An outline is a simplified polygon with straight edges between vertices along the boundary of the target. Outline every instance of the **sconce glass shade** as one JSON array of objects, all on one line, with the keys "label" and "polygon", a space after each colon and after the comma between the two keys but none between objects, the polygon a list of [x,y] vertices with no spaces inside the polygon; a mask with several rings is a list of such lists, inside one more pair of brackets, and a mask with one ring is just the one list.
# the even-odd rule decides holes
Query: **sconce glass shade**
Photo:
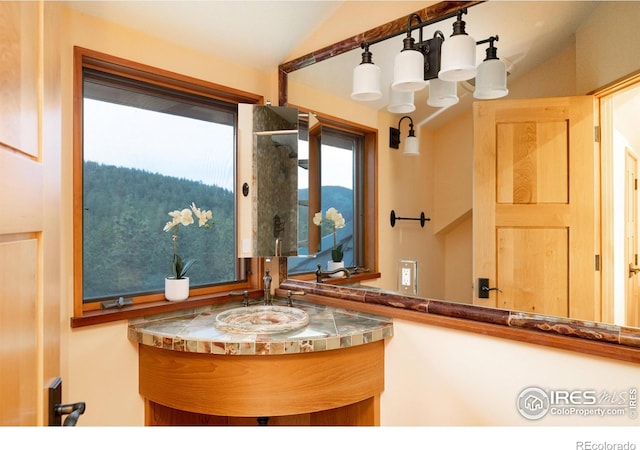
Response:
[{"label": "sconce glass shade", "polygon": [[404,139],[404,143],[403,154],[409,156],[415,156],[419,155],[419,142],[417,137],[411,135]]},{"label": "sconce glass shade", "polygon": [[414,102],[414,91],[405,91],[405,92],[394,90],[390,85],[389,90],[389,103],[387,107],[387,110],[392,113],[408,113],[413,112],[416,108]]},{"label": "sconce glass shade", "polygon": [[380,85],[380,77],[381,71],[380,67],[372,63],[362,63],[354,68],[352,90],[351,98],[354,100],[363,101],[372,101],[380,99],[382,96]]},{"label": "sconce glass shade", "polygon": [[439,80],[439,78],[435,78],[429,81],[429,96],[427,102],[428,105],[436,107],[446,107],[454,105],[459,101],[457,94],[457,82]]},{"label": "sconce glass shade", "polygon": [[495,99],[503,97],[508,94],[507,83],[507,75],[506,66],[504,62],[498,59],[487,59],[481,63],[478,67],[474,92],[473,97],[479,99]]},{"label": "sconce glass shade", "polygon": [[414,92],[423,89],[427,83],[424,79],[424,56],[420,51],[413,49],[405,49],[396,55],[394,61],[394,75],[392,85],[392,89],[403,92]]},{"label": "sconce glass shade", "polygon": [[476,44],[474,39],[470,36],[466,34],[456,34],[443,42],[441,52],[441,68],[438,74],[438,78],[445,81],[464,81],[475,77],[476,73]]}]

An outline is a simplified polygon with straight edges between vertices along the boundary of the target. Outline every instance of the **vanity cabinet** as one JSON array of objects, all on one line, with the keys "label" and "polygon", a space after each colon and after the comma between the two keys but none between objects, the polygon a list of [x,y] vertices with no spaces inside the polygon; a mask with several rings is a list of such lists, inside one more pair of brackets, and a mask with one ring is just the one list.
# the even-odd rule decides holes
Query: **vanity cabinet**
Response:
[{"label": "vanity cabinet", "polygon": [[[384,388],[384,341],[393,335],[393,321],[385,317],[299,301],[293,306],[309,314],[309,321],[304,327],[285,332],[232,333],[215,326],[216,317],[240,306],[239,302],[206,306],[197,309],[177,312],[172,316],[151,317],[132,320],[128,327],[129,340],[139,343],[139,392],[145,401],[145,425],[257,425],[259,417],[270,425],[380,425],[379,397]],[[273,304],[286,304],[286,300],[276,299]]]},{"label": "vanity cabinet", "polygon": [[211,355],[173,351],[146,346],[140,346],[140,359],[139,392],[145,399],[145,425],[186,425],[199,424],[222,425],[257,425],[259,417],[268,417],[268,425],[380,425],[379,396],[384,387],[384,347],[383,340],[369,344],[331,351],[264,356]]}]

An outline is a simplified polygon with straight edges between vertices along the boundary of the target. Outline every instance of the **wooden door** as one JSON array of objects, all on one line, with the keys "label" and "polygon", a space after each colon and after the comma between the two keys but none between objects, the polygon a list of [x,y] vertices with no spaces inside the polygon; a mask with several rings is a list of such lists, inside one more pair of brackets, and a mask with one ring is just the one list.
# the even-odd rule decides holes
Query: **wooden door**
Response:
[{"label": "wooden door", "polygon": [[59,372],[60,277],[59,273],[60,255],[59,245],[61,132],[59,85],[59,60],[55,34],[57,7],[43,2],[16,2],[0,2],[0,174],[0,314],[0,425],[19,426],[43,425],[47,423],[48,405],[46,393],[49,384]]},{"label": "wooden door", "polygon": [[639,268],[638,253],[638,206],[637,181],[638,161],[634,154],[627,149],[626,153],[625,172],[625,261],[626,265],[625,270],[627,273],[625,295],[625,325],[629,326],[640,327],[640,306],[638,272]]},{"label": "wooden door", "polygon": [[[599,278],[596,271],[598,240],[596,230],[598,207],[599,180],[596,176],[597,147],[594,141],[594,101],[592,97],[530,99],[480,102],[474,104],[474,191],[473,220],[475,304],[587,320],[600,320],[599,293]],[[488,298],[482,298],[477,278],[489,278],[489,285]]]}]

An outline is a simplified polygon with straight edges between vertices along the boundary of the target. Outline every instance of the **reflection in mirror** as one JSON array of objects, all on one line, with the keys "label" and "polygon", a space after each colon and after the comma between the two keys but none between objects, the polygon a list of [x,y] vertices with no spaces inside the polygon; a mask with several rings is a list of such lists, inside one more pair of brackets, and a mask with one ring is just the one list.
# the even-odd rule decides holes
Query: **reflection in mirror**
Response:
[{"label": "reflection in mirror", "polygon": [[239,191],[243,193],[238,202],[238,226],[240,235],[238,257],[258,257],[289,256],[297,254],[298,194],[298,108],[292,108],[241,104],[239,108],[239,152],[238,173]]},{"label": "reflection in mirror", "polygon": [[[339,245],[343,252],[343,261],[346,267],[363,266],[362,259],[359,255],[356,239],[358,234],[357,205],[362,203],[359,199],[362,195],[362,189],[358,187],[360,182],[356,168],[363,158],[363,136],[324,124],[315,114],[309,114],[309,122],[300,120],[299,193],[299,241],[298,258],[288,258],[288,272],[292,274],[314,272],[319,264],[326,268],[332,257],[332,250]],[[345,219],[344,226],[334,229],[332,222],[325,218],[328,208],[335,208]],[[320,211],[324,219],[320,225],[314,224],[313,218]]]},{"label": "reflection in mirror", "polygon": [[[603,49],[616,47],[615,32],[606,29],[613,23],[628,22],[627,17],[637,17],[639,5],[632,2],[484,2],[469,9],[468,31],[481,36],[492,32],[500,35],[500,55],[512,63],[509,81],[513,98],[554,97],[590,92],[637,70],[637,66],[611,59],[613,55]],[[452,180],[462,183],[473,178],[473,148],[464,149],[457,140],[448,150],[452,155],[435,155],[433,179],[424,181],[434,183],[434,200],[429,213],[436,219],[431,228],[433,245],[443,249],[442,261],[433,263],[465,277],[448,276],[446,281],[421,282],[420,293],[421,297],[440,298],[473,305],[476,289],[469,289],[472,283],[472,215],[473,192],[460,194],[460,189],[448,191]],[[598,306],[593,320],[616,325],[638,326],[640,308],[635,280],[639,277],[632,269],[637,266],[638,245],[623,242],[625,220],[609,217],[612,210],[623,208],[614,200],[624,198],[615,180],[624,181],[624,160],[616,172],[605,172],[621,154],[615,146],[618,156],[605,156],[607,150],[603,147],[603,158],[611,158],[608,164],[602,162],[602,227],[600,265],[596,277],[602,277],[601,288],[602,305]],[[362,49],[358,48],[289,73],[289,86],[305,85],[332,96],[348,98],[351,90],[351,77],[334,77],[326,74],[349,74],[360,60]],[[454,107],[437,109],[426,105],[427,89],[415,101],[419,125],[436,134],[440,147],[447,147],[446,139],[470,133],[472,89],[467,83],[460,83],[457,90],[462,100]],[[624,131],[620,114],[612,112],[609,128],[615,131],[616,141],[623,134],[631,153],[638,156],[640,149],[640,140]],[[371,48],[377,63],[389,60],[385,45],[379,44]],[[640,116],[640,98],[628,96],[636,106],[622,115],[625,119]],[[373,109],[385,111],[386,99],[370,104]],[[334,44],[336,49],[346,46],[350,39]],[[391,58],[402,45],[393,43]],[[592,56],[595,40],[601,49]],[[435,261],[436,254],[429,254],[428,263]],[[536,23],[545,27],[529,27],[526,23]],[[445,167],[440,164],[455,164],[457,168]],[[495,280],[491,280],[490,287],[499,287]],[[560,75],[549,82],[552,73]],[[294,95],[289,101],[300,102]],[[522,35],[526,31],[539,35]],[[630,53],[639,48],[635,43]],[[401,18],[390,16],[389,21]],[[445,287],[439,287],[438,283],[446,283]],[[566,74],[576,74],[573,79]],[[625,244],[633,246],[625,250]],[[436,267],[435,273],[443,272]]]}]

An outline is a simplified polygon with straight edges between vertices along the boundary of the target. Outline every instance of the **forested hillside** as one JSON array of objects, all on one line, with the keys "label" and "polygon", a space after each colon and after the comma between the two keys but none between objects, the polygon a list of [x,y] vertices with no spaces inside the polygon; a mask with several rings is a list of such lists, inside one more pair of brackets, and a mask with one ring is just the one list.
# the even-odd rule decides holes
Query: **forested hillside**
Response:
[{"label": "forested hillside", "polygon": [[83,228],[84,238],[83,273],[85,298],[106,297],[129,291],[151,291],[164,289],[164,278],[171,275],[172,245],[171,232],[163,232],[163,226],[171,219],[168,213],[173,210],[187,208],[194,201],[199,208],[213,211],[213,225],[210,229],[198,228],[197,222],[187,227],[179,226],[178,253],[182,258],[195,257],[198,261],[189,274],[192,286],[213,280],[220,281],[233,279],[235,267],[235,247],[232,239],[234,227],[234,198],[230,191],[198,182],[155,174],[135,169],[123,168],[86,162],[84,168],[84,201]]}]

